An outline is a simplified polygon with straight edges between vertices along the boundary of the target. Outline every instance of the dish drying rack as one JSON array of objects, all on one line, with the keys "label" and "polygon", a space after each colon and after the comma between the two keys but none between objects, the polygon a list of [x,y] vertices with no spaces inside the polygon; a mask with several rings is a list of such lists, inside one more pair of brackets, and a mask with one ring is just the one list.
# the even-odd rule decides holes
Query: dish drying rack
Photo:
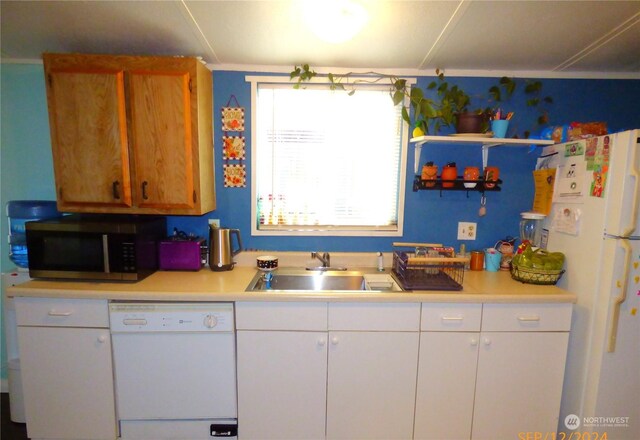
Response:
[{"label": "dish drying rack", "polygon": [[393,243],[393,247],[413,247],[415,252],[408,252],[400,250],[394,250],[392,272],[395,277],[405,290],[442,290],[449,291],[462,290],[463,286],[464,270],[465,265],[469,260],[463,257],[456,257],[454,247],[445,247],[441,244],[425,243]]}]

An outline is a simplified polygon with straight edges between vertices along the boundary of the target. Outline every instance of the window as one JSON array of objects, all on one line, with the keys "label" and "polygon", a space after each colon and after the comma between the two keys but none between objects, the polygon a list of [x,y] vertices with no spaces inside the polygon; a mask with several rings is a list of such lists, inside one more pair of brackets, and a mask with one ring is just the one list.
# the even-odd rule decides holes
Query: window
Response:
[{"label": "window", "polygon": [[330,235],[391,236],[402,235],[407,130],[401,116],[401,106],[394,106],[389,94],[389,88],[382,86],[361,86],[351,97],[343,91],[331,91],[325,86],[311,84],[303,89],[294,89],[291,84],[255,81],[253,85],[252,159],[253,235]]}]

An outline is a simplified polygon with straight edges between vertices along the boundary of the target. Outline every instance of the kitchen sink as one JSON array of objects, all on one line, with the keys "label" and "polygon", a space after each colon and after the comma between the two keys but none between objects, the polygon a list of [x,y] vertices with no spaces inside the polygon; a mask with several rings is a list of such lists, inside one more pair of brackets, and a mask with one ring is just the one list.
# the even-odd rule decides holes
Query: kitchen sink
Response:
[{"label": "kitchen sink", "polygon": [[382,273],[369,273],[365,271],[346,270],[334,271],[311,272],[304,269],[280,268],[270,273],[258,272],[247,287],[246,291],[317,292],[379,292],[402,291],[391,275]]}]

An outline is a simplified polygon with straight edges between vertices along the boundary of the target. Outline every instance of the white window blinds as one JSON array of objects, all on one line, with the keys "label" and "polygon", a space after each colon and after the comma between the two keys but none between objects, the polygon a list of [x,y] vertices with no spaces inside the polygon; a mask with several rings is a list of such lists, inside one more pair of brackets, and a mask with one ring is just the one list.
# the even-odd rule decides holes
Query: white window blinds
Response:
[{"label": "white window blinds", "polygon": [[395,236],[401,229],[399,211],[403,201],[401,192],[403,152],[403,124],[399,106],[394,106],[387,87],[360,87],[351,97],[343,91],[332,91],[324,87],[310,87],[296,90],[289,84],[258,84],[257,91],[254,176],[256,213],[255,226],[257,231],[294,231],[301,233],[346,231],[358,235],[376,235],[376,231]]}]

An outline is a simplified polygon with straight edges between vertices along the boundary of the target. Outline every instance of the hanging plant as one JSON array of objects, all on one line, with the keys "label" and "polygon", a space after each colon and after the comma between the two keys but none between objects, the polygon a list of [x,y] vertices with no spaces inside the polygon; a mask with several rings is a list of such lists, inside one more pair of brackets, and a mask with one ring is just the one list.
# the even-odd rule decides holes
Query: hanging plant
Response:
[{"label": "hanging plant", "polygon": [[[423,91],[418,87],[409,85],[406,80],[397,76],[374,72],[358,73],[349,72],[345,74],[327,74],[330,90],[343,90],[350,95],[354,94],[356,90],[355,86],[359,84],[376,84],[387,80],[390,85],[390,95],[394,105],[402,105],[401,114],[404,121],[414,128],[414,135],[421,135],[429,132],[429,122],[438,117],[438,112],[432,100],[425,97]],[[307,64],[300,66],[295,66],[294,70],[290,72],[290,79],[298,81],[292,86],[298,90],[303,83],[307,82],[316,77],[317,73]],[[408,97],[409,105],[405,104]],[[420,129],[421,133],[415,131]]]},{"label": "hanging plant", "polygon": [[[429,99],[421,88],[407,84],[407,80],[394,75],[384,74],[376,72],[336,74],[328,73],[326,76],[331,90],[342,90],[351,95],[355,94],[357,84],[375,84],[388,80],[390,87],[390,95],[394,104],[402,106],[401,112],[403,120],[413,127],[413,138],[429,133],[436,134],[444,127],[456,127],[460,115],[470,112],[481,116],[483,125],[480,131],[486,131],[489,117],[501,103],[509,100],[517,88],[518,80],[508,77],[501,77],[496,85],[490,86],[488,102],[492,104],[484,108],[469,109],[471,101],[470,95],[458,85],[452,85],[446,80],[443,69],[436,69],[437,80],[431,81],[426,88],[427,92],[436,92],[437,100]],[[547,105],[553,103],[551,96],[542,96],[542,82],[537,80],[524,80],[525,84],[524,92],[527,96],[526,106],[540,108],[540,114],[537,119],[537,125],[546,125],[549,119]],[[290,73],[290,80],[297,80],[293,87],[297,89],[319,75],[307,64],[295,67]],[[529,138],[530,130],[523,133],[525,138]]]}]

